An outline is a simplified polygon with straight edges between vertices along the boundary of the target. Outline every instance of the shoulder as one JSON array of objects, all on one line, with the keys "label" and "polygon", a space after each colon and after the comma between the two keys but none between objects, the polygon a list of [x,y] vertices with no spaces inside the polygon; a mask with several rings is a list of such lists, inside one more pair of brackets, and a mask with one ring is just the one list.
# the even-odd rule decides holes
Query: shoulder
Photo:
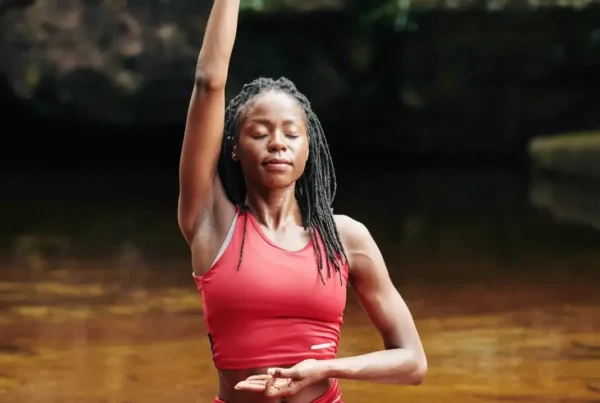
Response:
[{"label": "shoulder", "polygon": [[355,287],[369,287],[381,280],[387,277],[387,268],[380,250],[367,227],[362,223],[347,216],[341,215],[334,215],[336,223],[348,262],[349,270],[352,277],[352,282]]},{"label": "shoulder", "polygon": [[367,227],[362,223],[346,215],[336,215],[333,216],[343,245],[348,258],[358,251],[364,250],[367,245],[373,242],[373,239]]}]

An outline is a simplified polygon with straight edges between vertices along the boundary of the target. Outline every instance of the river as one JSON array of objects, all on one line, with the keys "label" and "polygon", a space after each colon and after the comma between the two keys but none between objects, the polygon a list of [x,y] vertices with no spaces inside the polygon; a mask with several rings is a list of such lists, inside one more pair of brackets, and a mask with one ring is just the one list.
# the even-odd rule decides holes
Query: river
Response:
[{"label": "river", "polygon": [[[416,319],[429,361],[429,374],[420,387],[405,387],[341,381],[345,403],[400,402],[423,403],[535,402],[600,402],[600,247],[600,233],[579,216],[579,221],[563,221],[549,210],[533,206],[528,173],[501,169],[466,168],[393,172],[342,172],[335,210],[366,223],[383,252],[392,277]],[[201,302],[192,279],[188,251],[178,231],[176,221],[176,175],[106,174],[2,174],[3,194],[0,203],[0,399],[2,403],[123,403],[210,402],[216,391],[216,378],[202,317]],[[347,305],[339,356],[355,355],[381,348],[383,343],[352,296]]]}]

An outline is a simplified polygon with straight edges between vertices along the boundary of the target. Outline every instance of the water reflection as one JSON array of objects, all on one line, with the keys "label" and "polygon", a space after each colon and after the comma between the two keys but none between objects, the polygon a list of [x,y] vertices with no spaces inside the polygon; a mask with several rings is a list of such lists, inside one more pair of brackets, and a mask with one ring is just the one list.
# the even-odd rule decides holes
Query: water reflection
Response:
[{"label": "water reflection", "polygon": [[[356,217],[368,225],[386,257],[393,279],[413,310],[429,356],[430,372],[425,384],[417,389],[343,381],[344,401],[352,403],[380,401],[457,402],[523,401],[534,402],[591,402],[599,400],[600,369],[600,295],[597,291],[600,234],[582,226],[559,225],[547,214],[529,205],[527,183],[518,175],[505,172],[458,173],[441,171],[404,174],[357,174],[342,182],[336,210]],[[18,194],[19,203],[0,207],[0,220],[7,223],[1,233],[2,261],[0,280],[0,402],[16,402],[209,402],[215,391],[215,376],[201,315],[200,302],[191,279],[187,252],[176,227],[172,198],[175,190],[170,181],[151,180],[129,187],[129,192],[114,192],[120,185],[97,186],[103,181],[62,177],[51,192],[38,197]],[[355,300],[350,298],[339,355],[357,354],[380,348],[381,342]],[[67,193],[77,188],[77,197]],[[93,182],[86,192],[85,182]]]}]

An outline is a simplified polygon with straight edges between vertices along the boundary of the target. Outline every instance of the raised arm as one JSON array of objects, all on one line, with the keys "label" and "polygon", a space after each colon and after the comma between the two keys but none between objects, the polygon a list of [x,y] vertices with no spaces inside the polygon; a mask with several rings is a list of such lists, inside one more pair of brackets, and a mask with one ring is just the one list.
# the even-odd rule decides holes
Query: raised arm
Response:
[{"label": "raised arm", "polygon": [[215,0],[208,22],[196,69],[195,82],[188,111],[179,172],[180,189],[178,211],[178,222],[185,239],[191,244],[201,220],[214,219],[219,209],[232,209],[232,206],[222,206],[228,203],[218,178],[217,167],[221,147],[224,128],[225,98],[225,88],[230,60],[235,40],[237,28],[240,0]]}]

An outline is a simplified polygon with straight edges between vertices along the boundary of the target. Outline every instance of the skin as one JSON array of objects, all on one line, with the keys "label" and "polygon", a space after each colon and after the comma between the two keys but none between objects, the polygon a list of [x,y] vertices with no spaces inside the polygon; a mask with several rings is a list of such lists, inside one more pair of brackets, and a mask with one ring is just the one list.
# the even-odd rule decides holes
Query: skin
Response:
[{"label": "skin", "polygon": [[[383,339],[384,350],[358,356],[322,361],[306,360],[290,368],[250,368],[243,370],[220,370],[219,397],[229,403],[247,403],[280,402],[282,396],[288,396],[286,403],[303,403],[315,400],[329,388],[331,378],[366,380],[374,382],[413,385],[420,384],[427,370],[427,362],[415,324],[405,303],[391,281],[379,249],[365,226],[346,216],[336,215],[335,219],[348,259],[352,288]],[[194,273],[200,277],[210,268],[224,240],[235,213],[235,207],[226,197],[217,173],[217,165],[222,141],[225,106],[225,87],[229,62],[236,34],[239,0],[215,0],[197,65],[196,81],[190,102],[180,163],[180,192],[178,210],[179,226],[190,247]],[[240,125],[232,158],[242,166],[248,189],[247,203],[267,236],[276,244],[288,250],[300,250],[311,239],[302,226],[300,211],[294,196],[295,183],[304,170],[309,154],[306,117],[294,99],[287,94],[270,91],[260,95],[247,106]],[[287,160],[289,164],[276,170],[265,163],[274,158]]]}]

